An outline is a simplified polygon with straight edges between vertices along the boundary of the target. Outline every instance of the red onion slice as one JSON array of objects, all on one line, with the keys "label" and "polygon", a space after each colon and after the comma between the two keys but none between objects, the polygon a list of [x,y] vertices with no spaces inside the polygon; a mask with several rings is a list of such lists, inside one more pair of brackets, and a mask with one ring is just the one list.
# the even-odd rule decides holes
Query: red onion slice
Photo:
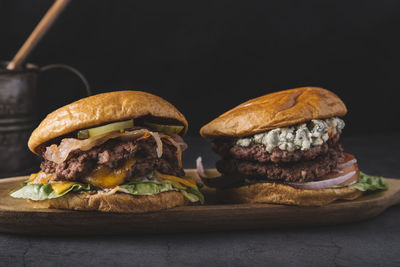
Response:
[{"label": "red onion slice", "polygon": [[[353,176],[357,174],[357,172],[356,171],[352,171],[348,173],[343,175],[336,178],[325,180],[312,182],[304,183],[286,183],[294,187],[301,189],[322,189],[331,187],[339,185],[345,186],[344,183],[349,180],[353,178]],[[348,185],[347,183],[346,186]]]},{"label": "red onion slice", "polygon": [[347,186],[353,185],[354,184],[358,182],[358,178],[357,180],[355,180],[346,185]]},{"label": "red onion slice", "polygon": [[300,189],[321,189],[328,188],[336,186],[337,187],[342,187],[347,186],[354,183],[358,181],[359,177],[359,172],[357,162],[353,155],[344,152],[345,159],[345,163],[339,164],[337,169],[333,171],[329,174],[325,176],[323,180],[311,182],[303,183],[287,183],[287,184]]},{"label": "red onion slice", "polygon": [[355,163],[357,163],[357,161],[355,158],[351,160],[344,163],[338,165],[339,169],[340,167],[341,169],[346,167]]},{"label": "red onion slice", "polygon": [[196,168],[197,172],[200,177],[205,177],[204,168],[203,164],[202,163],[202,158],[200,155],[196,160]]},{"label": "red onion slice", "polygon": [[203,179],[216,178],[220,177],[222,175],[217,175],[217,176],[209,174],[207,170],[205,170],[202,163],[202,159],[200,155],[196,160],[196,167],[197,173],[199,176],[199,177]]}]

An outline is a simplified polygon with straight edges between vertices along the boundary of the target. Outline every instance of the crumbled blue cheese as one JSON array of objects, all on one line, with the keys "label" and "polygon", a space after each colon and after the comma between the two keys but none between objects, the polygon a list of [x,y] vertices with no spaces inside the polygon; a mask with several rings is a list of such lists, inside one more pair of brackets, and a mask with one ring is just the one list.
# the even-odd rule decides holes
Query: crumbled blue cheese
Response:
[{"label": "crumbled blue cheese", "polygon": [[329,128],[332,129],[333,133],[334,134],[335,134],[340,131],[345,127],[345,125],[344,121],[336,117],[334,117],[326,119],[326,123],[327,123]]},{"label": "crumbled blue cheese", "polygon": [[252,141],[252,138],[240,138],[242,139],[238,139],[236,143],[237,143],[237,145],[244,147],[246,147],[250,145]]},{"label": "crumbled blue cheese", "polygon": [[295,148],[297,149],[306,150],[310,149],[310,148],[312,141],[311,134],[306,124],[302,124],[297,128],[296,135],[294,141]]},{"label": "crumbled blue cheese", "polygon": [[292,151],[297,150],[307,150],[314,146],[319,146],[326,142],[329,138],[329,133],[332,135],[342,131],[345,125],[344,121],[337,117],[333,117],[322,120],[312,120],[308,123],[297,125],[293,127],[289,127],[273,129],[262,133],[256,134],[254,136],[237,139],[236,144],[243,147],[246,147],[254,143],[260,144],[264,145],[266,150],[271,153],[275,147],[279,147],[282,150]]},{"label": "crumbled blue cheese", "polygon": [[323,120],[312,120],[311,123],[311,128],[310,132],[311,136],[311,141],[313,146],[317,146],[321,145],[329,139],[328,131],[330,127],[329,127],[328,123]]}]

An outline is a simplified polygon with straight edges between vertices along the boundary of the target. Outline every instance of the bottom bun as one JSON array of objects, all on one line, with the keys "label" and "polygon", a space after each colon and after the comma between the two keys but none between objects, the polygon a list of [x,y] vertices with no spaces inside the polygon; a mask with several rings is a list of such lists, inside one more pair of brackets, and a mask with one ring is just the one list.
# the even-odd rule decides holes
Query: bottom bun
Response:
[{"label": "bottom bun", "polygon": [[217,189],[218,198],[223,202],[236,203],[261,203],[282,204],[304,206],[322,206],[330,203],[336,200],[342,199],[347,200],[353,200],[361,196],[362,192],[351,186],[348,186],[340,188],[333,188],[310,190],[298,189],[288,185],[277,183],[255,183],[257,184],[248,185],[235,188],[225,189]]},{"label": "bottom bun", "polygon": [[28,200],[35,208],[49,208],[75,210],[95,210],[105,212],[118,212],[141,213],[166,209],[187,204],[187,202],[181,192],[170,191],[151,195],[135,196],[124,193],[118,193],[109,195],[101,194],[91,194],[87,192],[71,193],[59,198],[40,201],[36,201]]}]

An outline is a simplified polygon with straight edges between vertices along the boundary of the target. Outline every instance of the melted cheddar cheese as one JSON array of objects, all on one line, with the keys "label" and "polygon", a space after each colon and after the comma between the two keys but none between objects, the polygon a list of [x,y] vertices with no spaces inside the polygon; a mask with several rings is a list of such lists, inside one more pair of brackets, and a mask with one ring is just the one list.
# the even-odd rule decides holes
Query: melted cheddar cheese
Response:
[{"label": "melted cheddar cheese", "polygon": [[130,159],[121,167],[116,169],[112,169],[106,166],[100,165],[89,174],[83,179],[86,183],[91,184],[98,187],[105,188],[112,188],[123,183],[128,174],[129,171],[135,163],[137,161],[134,159]]},{"label": "melted cheddar cheese", "polygon": [[[116,169],[112,169],[104,165],[100,165],[87,175],[83,179],[84,182],[101,188],[107,189],[114,188],[117,186],[122,184],[129,173],[133,166],[136,162],[136,159],[129,159],[124,163],[122,167]],[[53,174],[47,174],[41,171],[40,172],[32,174],[29,179],[29,183],[40,183],[44,184],[51,183],[52,188],[57,194],[61,194],[76,184],[81,184],[74,181],[51,181]],[[171,181],[178,184],[175,185],[178,186],[181,184],[196,189],[197,187],[196,183],[194,179],[189,177],[182,178],[166,174],[163,174],[155,170],[156,175],[161,179]]]},{"label": "melted cheddar cheese", "polygon": [[161,178],[161,179],[173,181],[178,182],[192,188],[197,188],[197,186],[195,180],[192,178],[187,177],[185,178],[181,178],[174,176],[160,173],[156,171],[157,176]]},{"label": "melted cheddar cheese", "polygon": [[52,183],[51,185],[53,190],[58,194],[60,194],[67,190],[75,184],[78,184],[75,182],[58,182],[56,183]]},{"label": "melted cheddar cheese", "polygon": [[49,182],[54,175],[52,174],[47,174],[42,171],[37,172],[39,173],[34,173],[30,175],[30,177],[28,181],[30,183],[42,184],[46,184],[49,183]]}]

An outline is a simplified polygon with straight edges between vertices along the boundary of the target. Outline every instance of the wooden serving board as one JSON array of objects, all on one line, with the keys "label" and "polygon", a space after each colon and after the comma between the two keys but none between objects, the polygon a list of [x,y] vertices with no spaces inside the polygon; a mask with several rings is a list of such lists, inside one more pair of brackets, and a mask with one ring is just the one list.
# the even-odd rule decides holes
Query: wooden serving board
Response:
[{"label": "wooden serving board", "polygon": [[[26,200],[12,198],[7,194],[13,189],[20,188],[20,183],[28,177],[14,177],[0,180],[0,232],[4,232],[37,235],[67,235],[76,234],[80,235],[99,234],[151,233],[170,232],[191,232],[262,228],[321,225],[344,223],[364,220],[376,216],[392,205],[400,204],[400,180],[388,179],[389,190],[365,195],[353,201],[338,201],[322,207],[305,207],[265,204],[247,204],[223,205],[215,203],[214,191],[209,189],[204,191],[207,203],[200,206],[185,206],[157,212],[137,214],[121,213],[110,213],[46,209],[32,209]],[[185,170],[188,175],[197,176],[194,170]]]}]

